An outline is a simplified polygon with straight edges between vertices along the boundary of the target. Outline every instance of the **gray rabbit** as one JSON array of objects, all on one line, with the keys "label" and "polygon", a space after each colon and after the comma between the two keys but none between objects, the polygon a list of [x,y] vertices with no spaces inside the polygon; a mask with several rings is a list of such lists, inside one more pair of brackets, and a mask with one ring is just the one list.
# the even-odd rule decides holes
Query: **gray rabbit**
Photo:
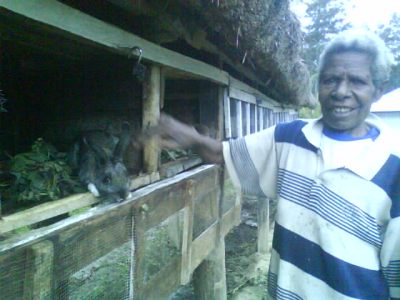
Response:
[{"label": "gray rabbit", "polygon": [[122,125],[122,130],[120,136],[118,137],[104,130],[93,130],[82,133],[79,139],[74,144],[69,154],[69,160],[72,167],[78,171],[79,178],[82,183],[86,185],[88,189],[94,196],[99,197],[106,201],[121,201],[127,198],[129,194],[130,181],[127,169],[123,162],[123,156],[126,149],[130,142],[131,135],[129,123],[125,122]]}]

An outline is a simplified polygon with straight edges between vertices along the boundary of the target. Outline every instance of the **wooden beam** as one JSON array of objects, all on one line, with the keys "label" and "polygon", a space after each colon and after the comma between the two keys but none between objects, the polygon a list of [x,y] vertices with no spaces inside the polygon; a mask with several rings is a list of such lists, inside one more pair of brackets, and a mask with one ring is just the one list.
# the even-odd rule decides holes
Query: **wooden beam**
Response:
[{"label": "wooden beam", "polygon": [[257,107],[258,115],[258,119],[259,121],[258,126],[258,130],[256,131],[260,131],[264,129],[264,108],[260,107]]},{"label": "wooden beam", "polygon": [[133,299],[140,300],[150,300],[169,299],[169,297],[178,287],[180,283],[179,281],[180,277],[179,278],[180,260],[178,259],[174,259],[166,266],[155,275],[149,281],[145,283],[141,290],[137,291],[137,293]]},{"label": "wooden beam", "polygon": [[[160,115],[161,91],[160,93],[161,83],[161,70],[159,66],[151,65],[149,73],[144,84],[143,107],[143,118],[142,129],[148,129],[157,124]],[[156,139],[149,139],[144,146],[143,153],[143,161],[144,169],[146,173],[152,173],[157,171],[159,166],[160,154],[158,143]]]},{"label": "wooden beam", "polygon": [[88,193],[78,194],[74,195],[52,202],[45,203],[34,207],[8,216],[4,216],[0,221],[0,234],[2,234],[10,231],[24,226],[28,226],[47,219],[84,207],[89,206],[93,204],[98,203],[99,199]]},{"label": "wooden beam", "polygon": [[224,214],[222,220],[222,226],[221,231],[224,236],[234,227],[239,225],[241,221],[240,217],[241,209],[241,205],[236,205],[230,209],[225,213]]},{"label": "wooden beam", "polygon": [[227,138],[228,139],[232,137],[232,129],[231,118],[230,113],[231,115],[230,108],[230,101],[231,101],[227,94],[226,96],[225,94],[224,101],[224,120],[225,134],[225,138]]},{"label": "wooden beam", "polygon": [[241,101],[236,101],[236,121],[237,137],[242,137],[243,135],[242,118],[242,108]]},{"label": "wooden beam", "polygon": [[217,124],[218,122],[217,129],[217,133],[216,138],[219,140],[223,140],[224,138],[225,133],[224,128],[224,116],[225,114],[224,107],[226,100],[228,92],[226,87],[219,86],[221,87],[218,87],[218,105]]},{"label": "wooden beam", "polygon": [[[16,249],[24,246],[28,244],[33,240],[43,238],[51,234],[62,231],[66,227],[83,224],[90,218],[94,218],[105,213],[110,214],[112,211],[122,209],[129,209],[133,203],[140,205],[142,204],[141,200],[155,192],[163,189],[187,179],[194,177],[203,172],[205,177],[209,176],[210,172],[216,172],[216,166],[212,165],[203,165],[194,169],[162,181],[148,185],[131,193],[131,197],[123,202],[110,204],[95,208],[81,214],[71,217],[46,227],[33,230],[28,233],[12,237],[9,239],[0,243],[0,253],[4,251],[8,251],[11,249]],[[4,225],[6,223],[0,223],[0,225]]]},{"label": "wooden beam", "polygon": [[258,130],[258,109],[257,105],[253,105],[255,106],[251,107],[251,110],[253,107],[254,111],[254,124],[253,122],[254,126],[254,132],[257,132]]},{"label": "wooden beam", "polygon": [[191,265],[192,243],[193,235],[194,206],[194,187],[193,189],[194,181],[190,179],[187,183],[185,198],[184,221],[183,229],[182,248],[181,273],[181,284],[184,285],[190,282],[191,275],[192,272]]},{"label": "wooden beam", "polygon": [[269,251],[268,247],[269,235],[269,200],[265,198],[261,197],[258,197],[257,202],[257,215],[258,233],[257,231],[258,237],[257,244],[258,252],[262,254],[267,254]]},{"label": "wooden beam", "polygon": [[24,291],[23,299],[49,299],[53,298],[52,295],[53,271],[54,247],[52,241],[43,241],[33,245],[27,250],[27,269],[25,270]]},{"label": "wooden beam", "polygon": [[217,243],[214,249],[195,271],[193,278],[196,299],[203,300],[213,299],[218,300],[223,300],[227,299],[226,281],[225,268],[225,245],[224,238],[221,238]]},{"label": "wooden beam", "polygon": [[[100,200],[89,193],[82,193],[69,196],[55,201],[44,203],[11,215],[5,216],[0,220],[0,235],[19,228],[24,226],[28,226],[75,210],[97,204]],[[148,174],[136,177],[131,180],[130,189],[134,190],[159,180],[160,178],[159,174],[157,173]]]},{"label": "wooden beam", "polygon": [[[258,101],[260,106],[271,108],[271,109],[275,107],[279,107],[282,105],[277,102],[271,98],[265,95],[256,89],[238,80],[231,76],[230,77],[229,85],[230,87],[230,92],[231,90],[238,95],[242,95],[242,97],[246,97],[241,93],[245,93],[249,95],[247,99],[249,100],[248,102],[254,103]],[[242,100],[246,101],[245,99]]]},{"label": "wooden beam", "polygon": [[199,157],[192,157],[190,158],[185,158],[163,164],[160,168],[160,176],[165,178],[166,177],[171,177],[188,169],[196,166],[201,164],[203,160]]},{"label": "wooden beam", "polygon": [[230,87],[229,90],[229,97],[232,98],[246,102],[255,104],[256,102],[256,97],[253,95],[247,92],[245,92],[236,88],[232,87]]},{"label": "wooden beam", "polygon": [[251,118],[250,107],[250,103],[245,103],[245,107],[246,123],[246,130],[245,135],[247,135],[251,133],[251,129],[250,131],[251,126],[251,122],[252,122]]},{"label": "wooden beam", "polygon": [[4,13],[27,18],[22,22],[29,22],[31,26],[44,26],[45,29],[59,34],[63,37],[71,40],[71,42],[87,44],[90,42],[98,47],[117,53],[121,55],[128,56],[129,51],[132,47],[137,46],[143,50],[142,59],[169,67],[208,79],[221,84],[228,85],[229,81],[229,76],[226,72],[207,64],[164,48],[141,38],[131,33],[97,19],[77,10],[55,0],[32,0],[26,1],[2,0],[0,3],[0,15]]}]

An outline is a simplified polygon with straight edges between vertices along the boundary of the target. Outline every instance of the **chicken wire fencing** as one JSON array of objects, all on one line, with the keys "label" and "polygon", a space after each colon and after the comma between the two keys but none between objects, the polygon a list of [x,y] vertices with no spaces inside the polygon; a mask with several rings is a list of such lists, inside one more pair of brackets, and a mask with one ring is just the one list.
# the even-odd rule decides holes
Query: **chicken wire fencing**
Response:
[{"label": "chicken wire fencing", "polygon": [[61,231],[56,231],[21,247],[13,247],[9,250],[0,253],[0,298],[4,300],[9,299],[127,299],[133,299],[134,293],[134,242],[134,220],[131,213],[124,216],[118,215],[106,218],[96,218],[92,220],[88,220]]},{"label": "chicken wire fencing", "polygon": [[[137,192],[136,197],[116,205],[96,207],[49,225],[6,239],[0,236],[0,300],[29,299],[167,299],[174,295],[180,285],[187,283],[195,267],[204,260],[213,248],[219,220],[220,210],[227,215],[225,231],[234,226],[240,220],[235,217],[239,202],[234,191],[226,188],[226,201],[219,205],[218,169],[210,166],[202,166],[191,173],[156,184]],[[195,174],[196,180],[186,180],[186,178]],[[202,241],[208,241],[209,247],[204,247]]]},{"label": "chicken wire fencing", "polygon": [[[60,231],[56,230],[33,242],[18,246],[0,252],[0,299],[4,300],[27,299],[70,299],[74,300],[83,299],[142,299],[143,294],[138,295],[137,289],[144,290],[149,288],[157,289],[154,283],[158,281],[157,276],[162,271],[176,265],[181,261],[181,257],[184,211],[181,209],[163,221],[147,230],[141,232],[137,238],[135,223],[136,218],[133,213],[110,216],[100,216],[91,220],[85,220]],[[175,287],[171,284],[171,293]],[[141,248],[136,247],[140,242]]]}]

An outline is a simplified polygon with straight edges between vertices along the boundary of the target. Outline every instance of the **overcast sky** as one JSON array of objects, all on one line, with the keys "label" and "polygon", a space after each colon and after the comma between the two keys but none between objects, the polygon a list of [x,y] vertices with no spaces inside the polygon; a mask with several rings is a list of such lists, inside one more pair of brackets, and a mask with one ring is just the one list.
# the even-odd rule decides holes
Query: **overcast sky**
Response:
[{"label": "overcast sky", "polygon": [[[375,29],[379,24],[383,24],[388,23],[391,17],[394,12],[400,13],[400,0],[348,0],[345,7],[348,17],[348,21],[355,26],[367,26],[371,29]],[[299,17],[300,21],[303,14],[304,16],[306,7],[298,0],[292,0],[292,8]]]}]

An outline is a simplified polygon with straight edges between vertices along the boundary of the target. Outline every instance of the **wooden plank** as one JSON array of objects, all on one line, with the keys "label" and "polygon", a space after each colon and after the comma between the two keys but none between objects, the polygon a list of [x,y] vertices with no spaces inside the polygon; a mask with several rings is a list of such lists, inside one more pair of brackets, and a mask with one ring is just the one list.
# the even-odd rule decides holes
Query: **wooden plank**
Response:
[{"label": "wooden plank", "polygon": [[[73,195],[54,201],[41,204],[34,207],[11,215],[5,216],[0,220],[0,235],[24,226],[28,226],[69,212],[78,209],[96,204],[99,202],[99,198],[94,197],[91,193],[82,193]],[[132,179],[130,186],[132,190],[134,190],[159,180],[159,175],[156,171],[155,173],[143,175]]]},{"label": "wooden plank", "polygon": [[164,107],[165,101],[165,93],[166,75],[166,68],[162,67],[164,68],[161,68],[160,81],[160,103],[159,108],[161,111]]},{"label": "wooden plank", "polygon": [[241,101],[236,101],[236,125],[237,135],[238,137],[242,137],[243,136],[242,119],[242,108]]},{"label": "wooden plank", "polygon": [[229,233],[230,230],[239,225],[241,221],[240,216],[241,209],[241,205],[236,205],[238,206],[235,206],[230,209],[223,215],[222,220],[221,232],[224,236]]},{"label": "wooden plank", "polygon": [[45,238],[50,235],[64,230],[69,227],[82,225],[92,218],[96,218],[104,214],[109,214],[113,211],[120,210],[128,210],[132,205],[143,204],[140,200],[149,195],[157,191],[163,190],[168,192],[171,186],[185,180],[196,177],[200,174],[209,174],[218,168],[214,165],[203,165],[194,169],[162,181],[148,185],[131,193],[130,198],[120,203],[114,203],[93,208],[88,211],[78,215],[73,216],[59,222],[43,228],[33,230],[28,233],[12,237],[7,240],[0,243],[0,254],[3,252],[14,250],[24,247],[36,240]]},{"label": "wooden plank", "polygon": [[270,108],[279,107],[282,105],[277,102],[271,98],[265,95],[256,89],[246,84],[231,76],[230,75],[229,81],[230,85],[229,83],[230,88],[234,88],[235,90],[239,90],[246,93],[251,95],[255,98],[254,103],[257,101],[259,105],[265,107]]},{"label": "wooden plank", "polygon": [[182,245],[181,270],[181,277],[180,281],[182,285],[184,285],[190,282],[192,269],[191,268],[192,241],[193,237],[193,231],[194,209],[194,190],[193,188],[194,184],[194,180],[188,180],[187,184],[185,196],[184,222],[183,230]]},{"label": "wooden plank", "polygon": [[53,299],[52,292],[54,257],[54,249],[52,241],[44,241],[33,245],[27,252],[27,263],[25,272],[24,289],[24,299]]},{"label": "wooden plank", "polygon": [[[137,207],[146,206],[145,212],[141,214],[137,225],[139,229],[145,231],[150,229],[180,210],[185,206],[185,200],[186,182],[182,181],[169,186],[165,189],[156,191],[150,195],[140,198],[135,204]],[[215,183],[216,170],[211,170],[195,177],[195,181],[192,187],[195,199],[202,198],[203,196],[208,194],[215,189],[216,181]]]},{"label": "wooden plank", "polygon": [[225,85],[229,84],[229,76],[226,72],[205,63],[196,60],[159,46],[112,25],[106,23],[70,7],[55,0],[34,0],[26,1],[4,0],[0,2],[0,13],[4,13],[13,14],[27,18],[26,22],[30,22],[32,26],[39,26],[46,25],[47,30],[56,31],[62,36],[69,39],[87,44],[87,41],[91,41],[97,46],[125,56],[127,56],[130,49],[134,46],[140,47],[143,51],[143,59],[186,72],[190,74],[197,75]]},{"label": "wooden plank", "polygon": [[256,102],[256,98],[254,95],[231,86],[229,88],[229,97],[232,98],[249,103],[251,103],[255,104]]},{"label": "wooden plank", "polygon": [[165,178],[166,177],[171,177],[177,174],[194,167],[202,163],[202,161],[200,157],[195,157],[191,158],[187,158],[181,159],[163,164],[160,168],[160,175]]},{"label": "wooden plank", "polygon": [[257,105],[254,105],[253,109],[254,107],[254,132],[258,132],[258,109]]},{"label": "wooden plank", "polygon": [[257,232],[258,239],[257,242],[257,248],[259,253],[263,254],[267,254],[269,251],[268,247],[269,235],[269,203],[268,199],[260,197],[258,197],[257,202],[257,225],[258,223]]},{"label": "wooden plank", "polygon": [[245,107],[246,123],[246,130],[245,135],[249,135],[251,132],[251,122],[252,122],[251,118],[250,107],[250,103],[245,103]]},{"label": "wooden plank", "polygon": [[260,107],[258,107],[258,112],[259,116],[258,118],[259,122],[258,131],[260,131],[264,129],[264,108]]},{"label": "wooden plank", "polygon": [[228,139],[232,137],[232,127],[230,113],[231,115],[230,108],[230,99],[226,94],[224,98],[224,118],[225,134],[225,138]]},{"label": "wooden plank", "polygon": [[225,300],[227,297],[226,283],[225,268],[225,245],[223,237],[217,242],[216,246],[206,259],[200,265],[195,271],[194,274],[193,279],[196,299],[203,300],[213,299],[218,300]]},{"label": "wooden plank", "polygon": [[216,139],[221,140],[225,139],[224,138],[225,133],[224,128],[224,114],[225,116],[224,108],[225,100],[227,97],[227,88],[225,87],[220,86],[218,89],[218,102],[217,131]]},{"label": "wooden plank", "polygon": [[[161,74],[161,70],[159,66],[153,65],[150,68],[149,76],[146,79],[144,84],[142,128],[144,129],[148,129],[153,126],[157,125],[158,120],[160,115],[160,102]],[[158,170],[160,157],[160,152],[157,140],[158,139],[152,138],[147,140],[143,148],[143,164],[145,172],[148,173],[156,172]]]},{"label": "wooden plank", "polygon": [[142,290],[138,291],[137,298],[134,299],[143,300],[155,300],[166,299],[179,287],[180,283],[180,275],[179,271],[181,267],[181,263],[180,259],[175,259],[169,264],[165,267],[152,278],[143,286]]},{"label": "wooden plank", "polygon": [[89,193],[83,193],[70,196],[59,200],[38,205],[34,207],[11,215],[5,216],[0,220],[0,234],[2,234],[10,231],[24,226],[28,226],[47,219],[70,212],[70,211],[95,204],[100,200]]},{"label": "wooden plank", "polygon": [[192,273],[200,264],[209,254],[215,246],[217,240],[218,222],[216,222],[212,225],[192,242],[192,250],[191,261]]}]

